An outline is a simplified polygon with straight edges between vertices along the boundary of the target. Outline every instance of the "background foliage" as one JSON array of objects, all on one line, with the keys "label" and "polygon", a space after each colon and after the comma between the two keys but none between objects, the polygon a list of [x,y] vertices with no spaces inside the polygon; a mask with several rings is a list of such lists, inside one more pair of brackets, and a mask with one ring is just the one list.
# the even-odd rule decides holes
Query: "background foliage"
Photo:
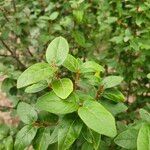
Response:
[{"label": "background foliage", "polygon": [[[150,85],[148,80],[150,69],[150,15],[150,4],[149,0],[127,0],[123,1],[113,0],[77,0],[61,0],[57,1],[41,0],[11,0],[0,0],[0,72],[7,77],[3,82],[2,89],[6,93],[13,105],[12,115],[16,116],[16,109],[20,100],[34,105],[38,96],[43,95],[43,91],[37,94],[27,94],[21,89],[17,89],[16,85],[17,79],[21,73],[24,70],[35,63],[45,61],[45,52],[49,44],[55,37],[62,36],[66,38],[69,43],[70,52],[73,56],[81,58],[83,61],[88,60],[93,60],[105,67],[105,72],[103,76],[112,75],[118,75],[123,77],[124,79],[119,88],[122,91],[126,98],[125,105],[129,108],[123,113],[121,106],[109,108],[115,115],[119,135],[113,140],[103,136],[101,144],[104,148],[102,149],[136,149],[137,135],[140,129],[140,135],[148,130],[149,126],[144,128],[140,128],[142,116],[143,120],[148,120],[149,116],[150,106],[149,90]],[[11,149],[16,133],[22,126],[21,122],[17,128],[4,126],[0,130],[6,130],[7,136],[3,136],[7,139],[7,145],[2,139],[3,146],[6,145]],[[85,143],[82,149],[89,147],[91,150],[90,146]],[[38,131],[39,134],[44,132],[47,133],[47,129],[42,129],[45,131]],[[131,137],[130,141],[124,137]],[[3,111],[9,111],[5,108],[2,108]],[[32,131],[34,135],[36,129]],[[121,139],[125,138],[125,142]],[[145,148],[144,150],[149,150]]]}]

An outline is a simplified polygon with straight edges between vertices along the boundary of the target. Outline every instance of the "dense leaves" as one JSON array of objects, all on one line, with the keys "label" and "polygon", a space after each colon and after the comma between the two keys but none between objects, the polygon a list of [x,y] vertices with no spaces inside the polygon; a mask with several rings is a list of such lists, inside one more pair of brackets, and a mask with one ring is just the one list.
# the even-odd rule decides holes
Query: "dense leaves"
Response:
[{"label": "dense leaves", "polygon": [[92,0],[88,1],[82,0],[71,0],[65,1],[63,0],[55,1],[30,0],[28,3],[24,0],[18,1],[13,0],[9,1],[2,0],[0,3],[0,74],[4,79],[1,86],[2,91],[5,92],[12,105],[7,107],[0,104],[0,111],[9,111],[11,116],[20,118],[16,126],[9,125],[5,125],[6,121],[0,118],[0,149],[4,150],[7,149],[11,150],[16,149],[20,150],[29,148],[55,150],[61,149],[84,150],[107,150],[112,149],[116,150],[125,149],[134,149],[145,150],[149,149],[149,134],[150,112],[149,96],[150,62],[150,44],[149,36],[150,34],[150,9],[149,0],[142,1],[130,0],[123,1],[113,0]]}]

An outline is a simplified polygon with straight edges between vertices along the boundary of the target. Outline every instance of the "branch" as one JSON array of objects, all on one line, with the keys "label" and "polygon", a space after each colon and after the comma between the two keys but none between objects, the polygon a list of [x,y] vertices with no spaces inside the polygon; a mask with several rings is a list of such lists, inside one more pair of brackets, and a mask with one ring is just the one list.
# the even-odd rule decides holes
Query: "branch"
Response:
[{"label": "branch", "polygon": [[0,40],[2,43],[11,54],[12,55],[14,55],[13,52],[8,46],[1,38]]},{"label": "branch", "polygon": [[27,50],[31,57],[33,57],[33,56],[32,52],[28,49]]},{"label": "branch", "polygon": [[4,106],[0,106],[0,111],[12,110],[13,108],[14,107]]},{"label": "branch", "polygon": [[[1,39],[0,40],[5,47],[10,53],[13,58],[21,65],[23,69],[26,69],[26,67],[20,60],[13,52],[5,42]],[[3,54],[3,56],[4,56],[4,55]],[[6,55],[5,56],[6,58]]]},{"label": "branch", "polygon": [[16,5],[15,0],[12,0],[13,4],[14,12],[18,11],[16,9]]},{"label": "branch", "polygon": [[104,90],[104,87],[102,86],[100,86],[97,91],[96,94],[95,99],[98,100],[100,98],[101,94]]},{"label": "branch", "polygon": [[11,55],[0,54],[0,56],[5,57],[11,57]]},{"label": "branch", "polygon": [[2,12],[4,17],[7,21],[8,23],[9,21],[9,20],[7,16],[4,12],[2,8],[0,8],[0,9]]}]

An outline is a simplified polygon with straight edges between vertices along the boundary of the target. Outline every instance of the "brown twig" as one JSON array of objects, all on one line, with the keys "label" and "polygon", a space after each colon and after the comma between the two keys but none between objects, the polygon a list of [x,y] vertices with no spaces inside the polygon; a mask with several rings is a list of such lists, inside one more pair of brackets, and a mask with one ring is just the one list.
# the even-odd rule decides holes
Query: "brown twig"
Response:
[{"label": "brown twig", "polygon": [[78,70],[76,73],[74,84],[74,88],[76,91],[77,86],[80,76],[80,72]]},{"label": "brown twig", "polygon": [[43,127],[54,126],[58,124],[58,122],[54,123],[46,122],[34,122],[33,125],[39,127]]},{"label": "brown twig", "polygon": [[9,22],[9,20],[7,16],[1,7],[0,10],[2,11],[3,15],[7,22]]},{"label": "brown twig", "polygon": [[[19,65],[22,65],[20,66],[24,69],[26,69],[26,67],[20,60],[16,55],[9,47],[1,38],[0,40],[7,50],[10,52],[11,56],[12,57],[17,61]],[[5,56],[6,56],[6,55],[5,54]]]},{"label": "brown twig", "polygon": [[0,111],[11,110],[13,109],[13,107],[5,106],[0,106]]},{"label": "brown twig", "polygon": [[1,38],[0,40],[5,47],[11,54],[13,57],[14,53],[13,52],[8,46]]},{"label": "brown twig", "polygon": [[5,57],[11,57],[11,55],[1,54],[0,55],[0,56]]},{"label": "brown twig", "polygon": [[99,99],[102,92],[103,92],[104,88],[103,86],[99,86],[99,87],[96,93],[95,99],[98,100]]},{"label": "brown twig", "polygon": [[12,0],[14,10],[15,14],[17,10],[16,8],[16,5],[15,0]]},{"label": "brown twig", "polygon": [[32,52],[28,49],[27,50],[31,57],[33,57],[33,56]]}]

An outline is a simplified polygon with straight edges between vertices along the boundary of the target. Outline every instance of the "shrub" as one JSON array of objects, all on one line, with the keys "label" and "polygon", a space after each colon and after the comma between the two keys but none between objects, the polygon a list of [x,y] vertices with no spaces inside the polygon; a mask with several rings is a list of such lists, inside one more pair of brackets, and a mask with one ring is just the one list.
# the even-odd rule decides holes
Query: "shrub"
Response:
[{"label": "shrub", "polygon": [[11,0],[13,1],[0,1],[0,73],[6,77],[1,86],[2,91],[6,93],[12,104],[12,108],[2,107],[1,111],[11,111],[13,117],[18,115],[21,121],[17,127],[8,126],[3,123],[0,127],[0,149],[23,149],[31,144],[34,149],[90,149],[105,149],[129,149],[148,150],[149,136],[149,128],[150,118],[149,113],[150,109],[149,102],[149,74],[150,70],[149,65],[149,23],[149,1],[134,1],[103,0],[83,1],[85,0],[51,1],[31,0],[28,2]]}]

